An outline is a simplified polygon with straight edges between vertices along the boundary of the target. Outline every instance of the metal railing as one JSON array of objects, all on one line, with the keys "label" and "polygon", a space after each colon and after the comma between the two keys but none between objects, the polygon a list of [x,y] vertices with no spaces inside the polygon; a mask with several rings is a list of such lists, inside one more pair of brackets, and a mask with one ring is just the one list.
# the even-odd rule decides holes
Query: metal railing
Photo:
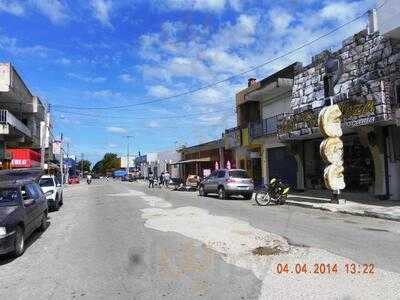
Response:
[{"label": "metal railing", "polygon": [[7,110],[2,109],[1,111],[0,109],[0,124],[7,124],[15,128],[19,131],[23,133],[27,136],[31,137],[33,135],[32,134],[29,128],[19,120],[11,113]]},{"label": "metal railing", "polygon": [[270,135],[277,134],[278,130],[278,120],[284,116],[285,115],[287,115],[283,113],[278,115],[264,119],[260,122],[250,123],[250,135],[252,139]]}]

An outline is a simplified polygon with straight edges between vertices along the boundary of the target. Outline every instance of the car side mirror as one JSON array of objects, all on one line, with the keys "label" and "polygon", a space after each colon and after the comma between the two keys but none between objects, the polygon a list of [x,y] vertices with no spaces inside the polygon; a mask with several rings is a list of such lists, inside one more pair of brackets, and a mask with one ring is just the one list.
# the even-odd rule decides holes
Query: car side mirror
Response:
[{"label": "car side mirror", "polygon": [[28,207],[34,204],[35,202],[35,200],[33,199],[25,199],[27,200],[23,200],[24,207]]}]

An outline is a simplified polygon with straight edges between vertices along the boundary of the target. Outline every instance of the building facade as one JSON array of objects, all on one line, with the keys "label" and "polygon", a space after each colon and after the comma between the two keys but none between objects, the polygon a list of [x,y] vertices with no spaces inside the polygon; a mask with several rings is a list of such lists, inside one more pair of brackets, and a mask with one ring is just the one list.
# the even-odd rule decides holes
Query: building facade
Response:
[{"label": "building facade", "polygon": [[10,166],[10,164],[15,166],[19,165],[21,157],[16,157],[14,163],[12,163],[12,152],[19,153],[18,150],[7,151],[7,148],[12,149],[26,149],[25,152],[30,153],[30,157],[37,157],[31,151],[40,153],[41,143],[47,149],[44,156],[50,161],[54,159],[51,144],[52,140],[51,131],[51,119],[46,107],[39,97],[33,95],[23,81],[13,66],[9,63],[0,63],[0,158],[3,167]]},{"label": "building facade", "polygon": [[323,107],[334,103],[340,106],[343,116],[344,167],[345,171],[346,191],[371,193],[379,198],[399,199],[400,195],[399,185],[400,179],[399,158],[400,144],[397,140],[400,133],[398,125],[399,109],[400,49],[398,40],[380,35],[378,31],[372,32],[364,30],[344,40],[340,49],[334,52],[325,51],[313,57],[312,62],[294,77],[293,91],[290,106],[293,113],[278,120],[278,135],[281,141],[291,148],[296,157],[297,168],[302,174],[305,189],[324,189],[322,173],[325,166],[319,156],[319,146],[322,138],[318,128],[318,114]]}]

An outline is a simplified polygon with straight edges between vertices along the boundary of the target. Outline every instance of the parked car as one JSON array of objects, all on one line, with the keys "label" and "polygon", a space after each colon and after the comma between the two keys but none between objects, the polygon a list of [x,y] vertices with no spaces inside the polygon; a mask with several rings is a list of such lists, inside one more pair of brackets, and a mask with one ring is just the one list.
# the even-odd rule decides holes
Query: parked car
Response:
[{"label": "parked car", "polygon": [[75,175],[71,175],[73,176],[69,176],[68,180],[68,184],[78,184],[79,182],[79,177]]},{"label": "parked car", "polygon": [[253,180],[249,177],[246,171],[241,169],[221,169],[213,172],[200,183],[199,188],[199,196],[205,196],[210,193],[216,193],[220,199],[225,199],[231,195],[242,195],[246,199],[251,199],[254,188]]},{"label": "parked car", "polygon": [[[48,207],[46,197],[37,183],[34,178],[27,178],[23,179],[19,178],[12,180],[1,180],[0,185],[0,254],[12,252],[14,256],[19,256],[23,254],[25,250],[25,240],[38,228],[43,231],[47,228],[47,217]],[[0,174],[5,174],[2,170]]]},{"label": "parked car", "polygon": [[63,188],[61,184],[56,177],[55,177],[51,175],[43,175],[40,179],[39,181],[39,185],[46,196],[49,208],[53,210],[58,211],[60,207],[63,203]]}]

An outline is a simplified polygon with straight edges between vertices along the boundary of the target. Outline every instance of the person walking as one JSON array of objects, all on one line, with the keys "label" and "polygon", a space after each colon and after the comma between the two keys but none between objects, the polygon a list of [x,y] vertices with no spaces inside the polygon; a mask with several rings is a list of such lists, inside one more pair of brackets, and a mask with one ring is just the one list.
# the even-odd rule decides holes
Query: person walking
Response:
[{"label": "person walking", "polygon": [[164,173],[163,171],[160,175],[159,179],[160,187],[164,185]]},{"label": "person walking", "polygon": [[164,183],[166,188],[168,188],[170,179],[171,177],[168,171],[167,170],[164,174]]},{"label": "person walking", "polygon": [[148,177],[149,182],[149,186],[147,187],[151,188],[150,187],[154,188],[154,175],[152,171],[150,171]]}]

